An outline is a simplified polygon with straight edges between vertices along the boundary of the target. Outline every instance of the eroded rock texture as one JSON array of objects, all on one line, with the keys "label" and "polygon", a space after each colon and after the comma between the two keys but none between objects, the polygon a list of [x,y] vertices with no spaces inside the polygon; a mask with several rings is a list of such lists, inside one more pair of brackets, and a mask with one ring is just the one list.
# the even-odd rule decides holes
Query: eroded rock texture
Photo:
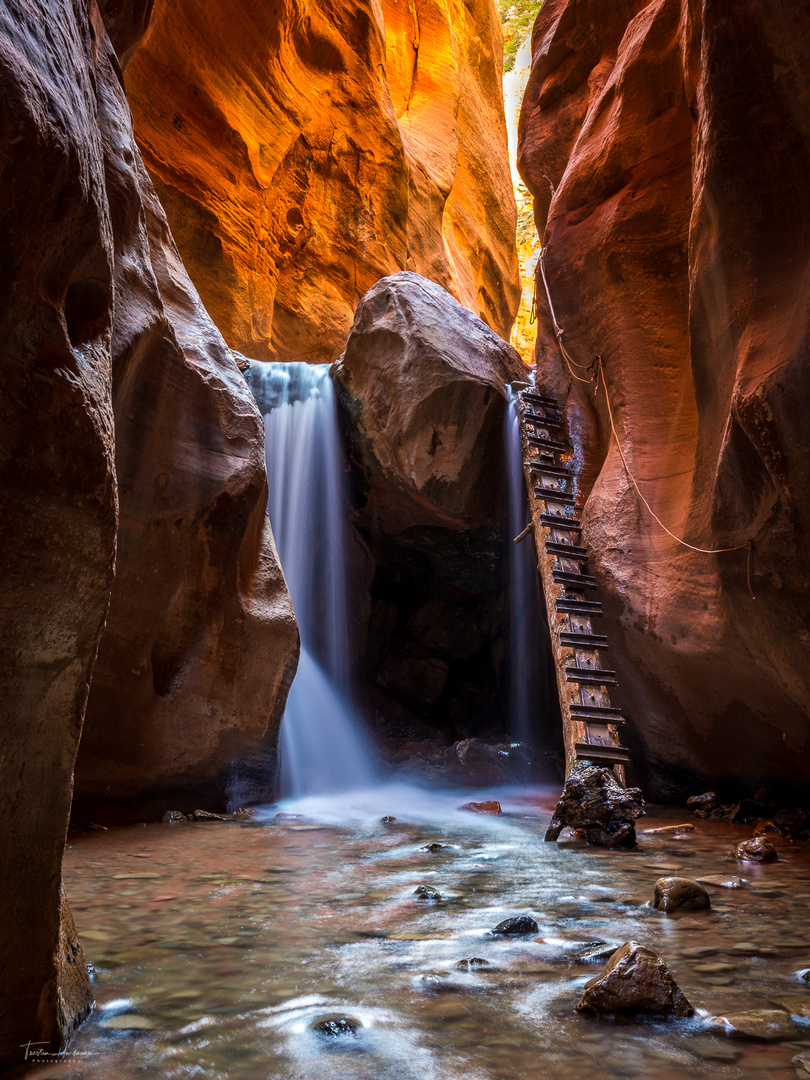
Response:
[{"label": "eroded rock texture", "polygon": [[519,300],[515,246],[515,208],[507,159],[500,72],[502,42],[499,18],[491,0],[382,0],[319,0],[316,4],[181,0],[157,5],[149,33],[126,70],[126,81],[138,138],[185,261],[207,307],[230,345],[257,359],[329,361],[341,352],[357,301],[378,278],[409,268],[438,281],[506,337]]},{"label": "eroded rock texture", "polygon": [[[0,1066],[19,1060],[28,1039],[58,1050],[93,999],[61,883],[61,861],[70,807],[74,761],[92,680],[79,781],[82,795],[110,802],[130,797],[129,813],[144,813],[146,791],[163,783],[213,786],[238,745],[259,741],[279,704],[296,649],[295,625],[263,512],[265,489],[261,421],[228,351],[201,305],[183,269],[135,145],[115,55],[96,7],[74,0],[9,0],[0,7],[0,115],[4,145],[0,165],[0,303],[1,345],[0,444],[3,587],[0,603],[0,787],[2,890],[0,897]],[[122,19],[112,27],[121,49],[131,49],[138,35],[121,16],[127,4],[110,4]],[[141,19],[144,4],[127,8]]]},{"label": "eroded rock texture", "polygon": [[521,170],[534,195],[552,299],[568,350],[581,365],[602,354],[619,437],[644,495],[669,529],[696,547],[743,547],[727,554],[698,554],[678,544],[653,522],[628,482],[609,424],[604,395],[571,378],[556,347],[540,281],[541,327],[537,356],[543,381],[569,402],[569,421],[585,450],[586,532],[613,625],[612,654],[628,713],[637,722],[643,758],[657,794],[688,793],[689,781],[778,780],[800,789],[810,780],[808,551],[810,448],[806,435],[810,379],[808,348],[810,236],[810,114],[805,106],[810,94],[810,8],[751,0],[664,0],[604,3],[599,0],[546,0],[535,26],[533,66],[521,116]]}]

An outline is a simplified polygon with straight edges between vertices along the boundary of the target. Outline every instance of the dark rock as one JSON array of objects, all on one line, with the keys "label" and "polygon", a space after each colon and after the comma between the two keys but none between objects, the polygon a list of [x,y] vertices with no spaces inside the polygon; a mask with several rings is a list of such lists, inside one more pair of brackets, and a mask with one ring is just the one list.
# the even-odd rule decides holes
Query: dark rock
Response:
[{"label": "dark rock", "polygon": [[340,1016],[342,1017],[330,1017],[319,1021],[312,1025],[312,1030],[321,1035],[338,1038],[348,1036],[356,1036],[358,1031],[362,1026],[360,1022],[352,1018]]},{"label": "dark rock", "polygon": [[446,771],[449,779],[481,787],[491,787],[514,780],[519,773],[526,765],[530,753],[529,748],[519,743],[492,743],[482,738],[467,738],[457,742],[449,749]]},{"label": "dark rock", "polygon": [[780,1041],[796,1037],[800,1029],[787,1012],[780,1009],[760,1009],[713,1017],[708,1024],[708,1030],[734,1038],[747,1038],[768,1041]]},{"label": "dark rock", "polygon": [[711,903],[708,893],[698,882],[691,879],[679,877],[662,877],[656,883],[653,903],[653,907],[668,914],[680,911],[687,911],[691,912],[711,909]]},{"label": "dark rock", "polygon": [[576,1007],[577,1011],[596,1014],[646,1015],[685,1017],[693,1015],[694,1010],[674,980],[666,965],[657,954],[650,949],[631,941],[618,948],[601,974],[588,982]]},{"label": "dark rock", "polygon": [[440,901],[444,899],[438,891],[430,887],[424,885],[420,885],[415,889],[414,894],[419,900],[426,901]]},{"label": "dark rock", "polygon": [[499,802],[494,800],[480,802],[470,802],[461,806],[460,809],[476,813],[492,815],[496,815],[501,813],[501,807]]},{"label": "dark rock", "polygon": [[192,812],[189,816],[192,819],[196,821],[226,821],[230,819],[225,815],[198,809]]},{"label": "dark rock", "polygon": [[385,815],[380,819],[380,823],[387,824],[394,823],[397,819],[393,816],[389,815]]},{"label": "dark rock", "polygon": [[810,811],[799,809],[784,809],[773,815],[773,821],[788,835],[796,839],[810,839]]},{"label": "dark rock", "polygon": [[778,853],[771,841],[764,837],[757,837],[738,844],[727,857],[730,861],[745,862],[755,862],[768,863],[778,861]]},{"label": "dark rock", "polygon": [[715,792],[707,792],[702,794],[689,797],[687,800],[687,806],[693,809],[708,809],[714,806],[717,802],[717,796]]},{"label": "dark rock", "polygon": [[254,820],[258,815],[256,809],[245,807],[240,807],[233,811],[232,818],[238,821],[245,821]]},{"label": "dark rock", "polygon": [[580,766],[573,770],[566,781],[559,801],[545,835],[547,841],[556,840],[564,827],[583,830],[588,843],[611,848],[632,848],[636,842],[634,820],[644,814],[644,801],[640,790],[636,788],[622,788],[609,769],[593,766]]},{"label": "dark rock", "polygon": [[173,810],[165,812],[161,819],[163,823],[186,823],[189,819],[186,815],[179,811]]},{"label": "dark rock", "polygon": [[762,836],[767,837],[777,837],[781,838],[784,834],[781,826],[772,820],[761,820],[756,822],[753,834],[755,838]]},{"label": "dark rock", "polygon": [[421,849],[433,853],[437,853],[437,852],[450,849],[451,845],[444,844],[437,842],[432,842],[422,847]]},{"label": "dark rock", "polygon": [[734,808],[729,821],[736,824],[749,823],[771,817],[779,809],[774,805],[765,803],[750,799],[742,799]]},{"label": "dark rock", "polygon": [[578,961],[585,963],[593,963],[608,960],[619,947],[617,944],[599,941],[587,943],[582,952],[578,954]]},{"label": "dark rock", "polygon": [[476,957],[470,957],[458,961],[457,967],[461,969],[469,969],[488,965],[489,961],[485,959]]},{"label": "dark rock", "polygon": [[539,929],[538,925],[534,919],[525,915],[505,919],[495,927],[490,933],[494,935],[520,935],[533,934],[537,933]]}]

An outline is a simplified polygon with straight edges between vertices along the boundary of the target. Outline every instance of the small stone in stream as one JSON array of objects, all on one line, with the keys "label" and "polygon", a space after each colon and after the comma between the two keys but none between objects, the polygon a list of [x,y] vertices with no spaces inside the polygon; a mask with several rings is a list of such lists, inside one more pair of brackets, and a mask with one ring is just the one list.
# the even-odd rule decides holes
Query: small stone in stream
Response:
[{"label": "small stone in stream", "polygon": [[784,1010],[794,1017],[799,1017],[803,1019],[810,1019],[810,995],[788,995],[775,999],[773,999],[771,1003],[779,1008]]},{"label": "small stone in stream", "polygon": [[396,817],[389,815],[385,815],[380,819],[380,823],[384,824],[388,824],[396,822]]},{"label": "small stone in stream", "polygon": [[666,965],[656,953],[639,943],[629,941],[616,950],[603,972],[588,982],[576,1007],[577,1011],[595,1014],[648,1015],[685,1017],[694,1015],[694,1009],[675,982]]},{"label": "small stone in stream", "polygon": [[795,1067],[797,1080],[810,1080],[810,1054],[800,1054],[792,1057],[791,1064]]},{"label": "small stone in stream", "polygon": [[470,802],[460,807],[460,809],[476,813],[483,814],[496,815],[501,813],[501,807],[499,802],[494,800],[480,802]]},{"label": "small stone in stream", "polygon": [[619,947],[616,943],[608,943],[600,942],[598,943],[592,943],[581,952],[578,956],[579,961],[585,963],[594,963],[608,960]]},{"label": "small stone in stream", "polygon": [[433,842],[424,846],[420,849],[434,853],[449,849],[451,845],[448,845],[436,842]]},{"label": "small stone in stream", "polygon": [[137,1014],[127,1013],[121,1013],[102,1020],[101,1025],[103,1029],[112,1031],[143,1032],[150,1032],[156,1029],[154,1023],[145,1017]]},{"label": "small stone in stream", "polygon": [[753,834],[755,838],[762,836],[769,837],[783,837],[782,828],[772,820],[762,820],[756,823]]},{"label": "small stone in stream", "polygon": [[666,913],[670,914],[680,911],[690,911],[709,910],[711,906],[710,898],[705,888],[696,881],[681,877],[662,877],[656,882],[653,903],[653,907]]},{"label": "small stone in stream", "polygon": [[192,812],[190,816],[194,821],[225,821],[229,820],[227,816],[199,809]]},{"label": "small stone in stream", "polygon": [[726,1041],[711,1037],[697,1037],[689,1040],[689,1050],[706,1060],[730,1063],[736,1062],[742,1055],[742,1049],[731,1045]]},{"label": "small stone in stream", "polygon": [[798,978],[802,981],[810,983],[810,968],[801,970],[797,974]]},{"label": "small stone in stream", "polygon": [[701,959],[718,954],[719,948],[712,946],[696,946],[682,949],[680,955],[689,959]]},{"label": "small stone in stream", "polygon": [[245,807],[240,807],[233,811],[232,818],[235,820],[253,820],[258,816],[256,809]]},{"label": "small stone in stream", "polygon": [[743,883],[741,878],[733,875],[711,875],[696,879],[700,884],[729,889],[737,889],[742,887]]},{"label": "small stone in stream", "polygon": [[179,811],[172,810],[166,812],[161,819],[163,823],[181,823],[186,822],[190,819],[185,814]]},{"label": "small stone in stream", "polygon": [[699,795],[692,796],[687,799],[687,807],[694,809],[708,809],[714,806],[717,802],[717,796],[715,792],[710,791]]},{"label": "small stone in stream", "polygon": [[303,819],[304,815],[300,814],[293,814],[284,812],[280,812],[275,815],[275,819],[280,820],[298,820]]},{"label": "small stone in stream", "polygon": [[769,1041],[778,1041],[793,1038],[797,1033],[797,1026],[788,1013],[780,1009],[764,1009],[713,1017],[708,1023],[707,1030],[720,1034],[724,1034],[730,1037],[747,1038]]},{"label": "small stone in stream", "polygon": [[480,966],[488,965],[489,961],[485,959],[477,957],[470,957],[458,961],[457,967],[461,969],[468,969]]},{"label": "small stone in stream", "polygon": [[686,832],[695,831],[696,827],[693,823],[683,823],[678,825],[671,825],[642,830],[644,835],[662,835]]},{"label": "small stone in stream", "polygon": [[726,858],[731,861],[744,862],[756,862],[767,863],[779,861],[777,851],[771,841],[763,837],[757,837],[738,844]]},{"label": "small stone in stream", "polygon": [[441,901],[443,898],[439,892],[432,888],[424,885],[420,885],[415,889],[414,894],[419,900],[426,901]]},{"label": "small stone in stream", "polygon": [[635,848],[636,842],[634,820],[644,814],[644,802],[640,789],[622,787],[616,780],[610,769],[595,766],[583,765],[574,768],[566,781],[559,801],[545,835],[545,841],[556,841],[564,827],[583,829],[587,843],[614,849]]},{"label": "small stone in stream", "polygon": [[330,1017],[313,1024],[312,1029],[319,1034],[329,1037],[336,1038],[350,1036],[356,1036],[358,1031],[361,1026],[360,1022],[352,1018],[346,1017]]},{"label": "small stone in stream", "polygon": [[505,919],[495,927],[490,934],[499,935],[521,935],[538,933],[539,929],[538,925],[534,919],[525,915]]}]

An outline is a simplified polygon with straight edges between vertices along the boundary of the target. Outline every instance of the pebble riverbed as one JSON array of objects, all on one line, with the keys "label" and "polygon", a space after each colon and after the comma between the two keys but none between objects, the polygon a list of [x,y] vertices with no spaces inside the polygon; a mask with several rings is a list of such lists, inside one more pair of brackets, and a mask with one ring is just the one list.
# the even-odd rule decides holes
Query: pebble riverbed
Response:
[{"label": "pebble riverbed", "polygon": [[[301,818],[276,818],[277,806],[253,822],[153,824],[80,834],[69,842],[63,876],[87,959],[93,964],[97,1008],[60,1061],[33,1060],[14,1075],[39,1080],[132,1080],[136,1078],[262,1080],[599,1080],[606,1078],[795,1080],[794,1058],[810,1053],[810,988],[797,974],[810,966],[810,854],[807,843],[778,842],[780,862],[770,865],[729,863],[723,858],[752,828],[692,819],[683,809],[653,808],[638,823],[639,847],[633,852],[611,852],[569,841],[542,842],[556,791],[494,791],[473,796],[500,798],[504,814],[490,818],[456,810],[471,795],[392,787],[367,798],[281,807]],[[589,943],[635,940],[659,952],[698,1014],[690,1020],[599,1020],[573,1011],[585,983],[605,966],[577,959]],[[647,906],[659,876],[742,878],[741,888],[710,887],[712,912],[668,917]],[[778,1041],[734,1038],[709,1031],[709,1018],[756,1009],[795,997],[789,1029]],[[540,933],[512,939],[488,934],[499,921],[520,913],[534,917]],[[325,1020],[346,1018],[357,1024],[357,1031],[330,1038],[314,1028]],[[695,832],[648,836],[645,828],[694,821]],[[444,899],[421,901],[414,893],[422,884]],[[460,968],[459,961],[474,957],[488,963]]]}]

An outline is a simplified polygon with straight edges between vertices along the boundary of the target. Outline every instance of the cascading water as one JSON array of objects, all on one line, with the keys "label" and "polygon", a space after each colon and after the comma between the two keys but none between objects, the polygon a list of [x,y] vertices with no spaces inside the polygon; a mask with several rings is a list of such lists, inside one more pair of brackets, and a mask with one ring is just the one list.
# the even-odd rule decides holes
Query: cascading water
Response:
[{"label": "cascading water", "polygon": [[540,666],[538,662],[538,644],[541,640],[541,616],[540,595],[534,545],[529,537],[517,544],[510,542],[524,530],[529,519],[528,501],[525,484],[516,395],[507,387],[508,406],[506,415],[504,444],[506,457],[508,496],[508,579],[507,600],[509,616],[507,635],[507,649],[509,684],[509,734],[521,742],[531,744],[537,742],[536,720],[540,711],[542,698]]},{"label": "cascading water", "polygon": [[368,747],[368,739],[351,707],[349,624],[347,599],[346,512],[348,501],[344,455],[338,431],[335,398],[328,365],[255,363],[248,372],[248,380],[265,421],[270,520],[300,630],[301,652],[298,670],[290,691],[280,734],[280,785],[284,796],[318,795],[369,787],[379,780]]}]

